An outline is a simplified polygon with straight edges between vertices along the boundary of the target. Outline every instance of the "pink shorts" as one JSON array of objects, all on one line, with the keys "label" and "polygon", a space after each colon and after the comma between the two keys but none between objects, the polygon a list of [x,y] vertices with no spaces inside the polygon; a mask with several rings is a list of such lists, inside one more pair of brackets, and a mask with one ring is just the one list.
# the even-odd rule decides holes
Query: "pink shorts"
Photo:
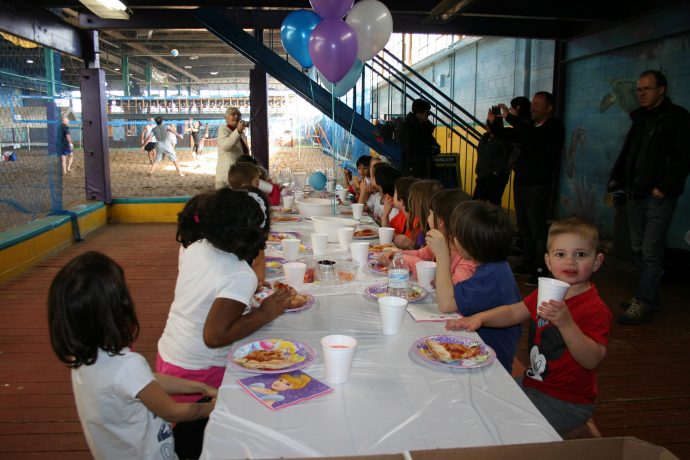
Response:
[{"label": "pink shorts", "polygon": [[[190,370],[165,362],[162,358],[157,352],[156,365],[156,372],[172,376],[186,379],[205,383],[215,388],[220,388],[225,371],[225,367],[218,366],[214,366],[207,369],[197,370]],[[200,394],[180,394],[178,395],[171,395],[174,400],[181,403],[195,402],[203,396]]]}]

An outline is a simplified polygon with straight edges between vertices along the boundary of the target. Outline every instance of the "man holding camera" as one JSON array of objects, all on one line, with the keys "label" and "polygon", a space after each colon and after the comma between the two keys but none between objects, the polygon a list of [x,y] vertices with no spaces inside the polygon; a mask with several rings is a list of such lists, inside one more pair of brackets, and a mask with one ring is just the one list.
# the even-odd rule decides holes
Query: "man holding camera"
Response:
[{"label": "man holding camera", "polygon": [[228,173],[230,166],[234,164],[239,157],[245,154],[250,155],[246,135],[244,131],[249,126],[249,122],[242,120],[242,115],[237,107],[230,107],[226,110],[225,117],[226,125],[220,126],[218,130],[217,148],[218,152],[218,157],[216,171],[215,188],[218,189],[228,186]]}]

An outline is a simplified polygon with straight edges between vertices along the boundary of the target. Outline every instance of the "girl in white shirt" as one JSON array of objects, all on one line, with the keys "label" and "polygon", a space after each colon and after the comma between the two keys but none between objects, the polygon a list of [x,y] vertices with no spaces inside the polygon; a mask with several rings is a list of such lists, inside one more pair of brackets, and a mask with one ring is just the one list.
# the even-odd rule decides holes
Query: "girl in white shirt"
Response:
[{"label": "girl in white shirt", "polygon": [[[246,337],[281,315],[287,306],[290,295],[288,289],[279,289],[264,301],[259,308],[251,309],[248,305],[257,288],[257,277],[249,264],[265,247],[270,225],[269,207],[266,198],[260,191],[232,190],[225,188],[217,191],[198,208],[192,219],[198,226],[198,233],[185,231],[185,235],[195,235],[196,241],[187,240],[188,245],[180,257],[174,298],[163,334],[158,343],[157,372],[202,382],[217,388],[221,385],[230,347],[233,343]],[[187,395],[175,395],[176,401],[188,401],[196,399]]]},{"label": "girl in white shirt", "polygon": [[[123,270],[112,260],[99,252],[88,252],[73,259],[60,270],[51,284],[48,299],[48,310],[51,344],[58,358],[72,368],[72,385],[79,417],[89,447],[95,459],[175,459],[176,455],[170,422],[190,421],[208,417],[215,404],[216,389],[201,382],[194,382],[165,375],[154,375],[144,357],[131,351],[129,347],[138,338],[139,326],[132,300],[126,286]],[[170,393],[199,393],[211,396],[210,403],[179,404],[170,397]]]}]

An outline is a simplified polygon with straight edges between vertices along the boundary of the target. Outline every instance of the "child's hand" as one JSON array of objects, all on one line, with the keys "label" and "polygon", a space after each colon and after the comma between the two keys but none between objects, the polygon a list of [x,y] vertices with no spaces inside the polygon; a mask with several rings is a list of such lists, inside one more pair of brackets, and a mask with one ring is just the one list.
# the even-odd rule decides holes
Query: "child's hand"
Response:
[{"label": "child's hand", "polygon": [[388,266],[392,258],[396,251],[385,251],[379,256],[378,260],[379,264],[383,265]]},{"label": "child's hand", "polygon": [[472,316],[455,319],[446,321],[446,330],[460,330],[475,331],[480,328],[482,324],[480,319],[477,314]]},{"label": "child's hand", "polygon": [[394,206],[393,198],[388,195],[386,195],[384,199],[383,214],[384,215],[389,215]]},{"label": "child's hand", "polygon": [[218,393],[218,389],[209,385],[205,384],[203,384],[202,393],[205,396],[207,396],[214,399],[217,397]]},{"label": "child's hand", "polygon": [[273,294],[267,297],[261,304],[260,308],[270,316],[272,320],[281,315],[285,309],[289,307],[289,301],[293,294],[294,289],[279,288],[275,290]]},{"label": "child's hand", "polygon": [[426,237],[426,244],[431,250],[437,258],[443,255],[449,255],[450,251],[445,237],[438,229],[432,229],[427,232]]},{"label": "child's hand", "polygon": [[551,301],[541,303],[543,304],[537,307],[537,312],[538,316],[551,322],[554,326],[559,327],[567,326],[573,322],[572,317],[564,301],[549,300]]}]

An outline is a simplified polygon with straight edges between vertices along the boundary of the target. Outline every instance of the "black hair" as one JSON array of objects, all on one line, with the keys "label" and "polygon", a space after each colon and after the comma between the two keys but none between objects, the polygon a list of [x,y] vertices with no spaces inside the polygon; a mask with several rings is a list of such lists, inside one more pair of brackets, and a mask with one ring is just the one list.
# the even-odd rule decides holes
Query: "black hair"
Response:
[{"label": "black hair", "polygon": [[469,195],[460,189],[445,189],[437,192],[431,197],[430,208],[434,215],[434,225],[437,230],[439,227],[439,223],[443,221],[444,227],[444,233],[449,237],[450,229],[450,225],[451,217],[456,207],[461,203],[472,199]]},{"label": "black hair", "polygon": [[393,196],[395,192],[395,183],[397,179],[401,177],[401,172],[389,165],[380,162],[374,169],[374,175],[376,183],[381,189],[381,193]]},{"label": "black hair", "polygon": [[511,249],[513,231],[507,213],[499,207],[484,201],[476,200],[463,202],[457,205],[451,216],[450,233],[458,242],[463,249],[475,260],[480,263],[499,262],[507,260]]},{"label": "black hair", "polygon": [[407,211],[407,202],[411,185],[419,179],[411,176],[406,176],[404,177],[399,177],[395,182],[394,186],[398,201],[403,202]]},{"label": "black hair", "polygon": [[257,160],[254,156],[246,154],[244,154],[242,155],[236,159],[236,163],[243,163],[241,162],[251,163],[255,165],[259,164]]},{"label": "black hair", "polygon": [[423,113],[427,112],[431,110],[431,104],[427,101],[423,99],[417,99],[413,101],[412,108],[412,113],[416,114],[420,113]]},{"label": "black hair", "polygon": [[517,112],[516,116],[521,119],[531,119],[531,103],[529,99],[525,97],[521,96],[515,98],[511,100],[510,105],[515,108]]},{"label": "black hair", "polygon": [[136,340],[139,332],[139,323],[136,316],[133,302],[127,289],[122,268],[109,257],[99,252],[86,252],[71,260],[57,273],[50,286],[48,294],[48,317],[51,345],[58,358],[73,368],[94,364],[98,357],[99,348],[112,355],[116,355]]},{"label": "black hair", "polygon": [[265,196],[261,193],[257,194],[264,203],[265,212],[257,201],[244,190],[232,190],[228,188],[217,190],[199,215],[202,233],[208,242],[218,249],[226,252],[235,254],[239,259],[247,261],[254,259],[265,246],[270,225],[270,207],[266,205]]},{"label": "black hair", "polygon": [[543,96],[545,100],[551,107],[555,107],[555,100],[553,94],[549,92],[545,91],[536,92],[534,96]]},{"label": "black hair", "polygon": [[157,125],[161,125],[163,122],[163,117],[159,116],[158,116],[153,120],[155,121]]},{"label": "black hair", "polygon": [[668,88],[667,79],[665,75],[661,72],[657,70],[653,70],[649,69],[651,70],[646,70],[640,74],[640,78],[651,75],[655,78],[657,87],[662,87]]},{"label": "black hair", "polygon": [[182,211],[178,215],[178,223],[176,237],[176,241],[182,244],[183,247],[186,248],[193,243],[204,238],[199,223],[199,216],[202,211],[204,205],[209,201],[214,192],[207,192],[193,197],[188,201]]},{"label": "black hair", "polygon": [[356,162],[356,166],[357,168],[361,165],[363,165],[367,167],[365,168],[369,168],[371,160],[371,156],[367,155],[363,155],[358,158]]}]

